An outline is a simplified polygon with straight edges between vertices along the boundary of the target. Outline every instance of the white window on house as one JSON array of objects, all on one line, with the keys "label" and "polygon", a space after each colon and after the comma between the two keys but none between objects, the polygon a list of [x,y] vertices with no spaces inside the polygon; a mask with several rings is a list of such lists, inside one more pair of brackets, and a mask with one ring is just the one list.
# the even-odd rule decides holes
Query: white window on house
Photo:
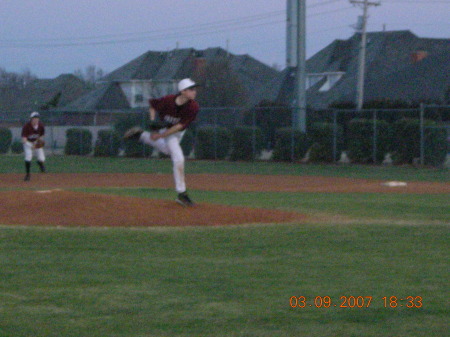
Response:
[{"label": "white window on house", "polygon": [[329,84],[330,82],[330,87],[332,87],[341,79],[344,74],[345,73],[333,73],[335,74],[331,74],[328,76]]},{"label": "white window on house", "polygon": [[131,107],[133,108],[137,107],[141,107],[143,106],[144,98],[144,92],[143,94],[144,88],[144,83],[139,81],[132,81],[132,91],[131,91],[133,102],[131,103]]},{"label": "white window on house", "polygon": [[307,77],[306,89],[308,89],[313,86],[321,80],[324,76],[323,74],[308,74]]},{"label": "white window on house", "polygon": [[334,73],[327,73],[323,75],[326,76],[326,80],[325,82],[319,90],[321,92],[325,92],[331,89],[342,77],[345,73],[343,72],[338,72]]}]

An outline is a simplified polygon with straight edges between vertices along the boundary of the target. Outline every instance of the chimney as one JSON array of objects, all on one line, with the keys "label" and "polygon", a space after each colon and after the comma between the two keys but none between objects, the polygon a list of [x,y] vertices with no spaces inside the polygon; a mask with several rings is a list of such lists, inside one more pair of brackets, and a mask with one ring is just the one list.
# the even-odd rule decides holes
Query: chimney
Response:
[{"label": "chimney", "polygon": [[427,57],[429,53],[423,50],[418,50],[414,52],[413,52],[411,56],[412,63],[417,63],[421,61]]},{"label": "chimney", "polygon": [[202,76],[205,74],[206,62],[206,58],[202,57],[195,57],[194,62],[194,73],[198,76]]}]

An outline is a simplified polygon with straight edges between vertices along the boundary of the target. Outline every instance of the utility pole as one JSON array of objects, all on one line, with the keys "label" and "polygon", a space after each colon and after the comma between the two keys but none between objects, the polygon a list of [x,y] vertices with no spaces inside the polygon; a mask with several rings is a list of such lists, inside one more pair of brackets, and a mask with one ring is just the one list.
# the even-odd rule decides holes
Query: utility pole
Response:
[{"label": "utility pole", "polygon": [[296,54],[297,59],[296,62],[295,100],[293,118],[293,128],[297,128],[302,132],[306,132],[306,0],[296,0],[297,33],[296,46],[297,51]]},{"label": "utility pole", "polygon": [[297,7],[297,0],[287,0],[287,16],[286,39],[286,66],[290,68],[296,67],[297,63],[297,35],[298,37],[297,30],[298,25],[297,12],[298,12]]},{"label": "utility pole", "polygon": [[361,25],[360,29],[361,35],[361,44],[359,53],[358,68],[357,94],[356,101],[358,110],[361,110],[362,108],[364,97],[364,86],[365,70],[366,48],[366,33],[368,14],[368,6],[380,6],[380,1],[372,2],[368,0],[350,0],[350,3],[358,5],[362,5],[363,9],[363,13]]}]

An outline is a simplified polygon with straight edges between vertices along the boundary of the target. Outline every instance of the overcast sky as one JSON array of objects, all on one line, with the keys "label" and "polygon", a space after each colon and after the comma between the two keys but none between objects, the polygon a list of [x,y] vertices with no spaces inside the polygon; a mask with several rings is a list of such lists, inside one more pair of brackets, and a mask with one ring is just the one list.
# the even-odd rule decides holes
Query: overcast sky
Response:
[{"label": "overcast sky", "polygon": [[[210,47],[228,47],[233,54],[247,54],[269,65],[275,64],[285,68],[286,10],[286,0],[0,0],[0,67],[12,72],[20,72],[27,69],[41,78],[52,78],[64,73],[72,73],[77,69],[84,69],[91,64],[109,72],[150,50],[157,51],[167,51],[177,47],[202,49]],[[410,30],[420,37],[450,38],[450,0],[381,0],[381,6],[370,7],[368,31],[382,31],[385,24],[386,30]],[[307,58],[337,39],[348,39],[355,31],[351,26],[357,22],[357,17],[363,13],[361,8],[350,4],[350,0],[307,0]]]}]

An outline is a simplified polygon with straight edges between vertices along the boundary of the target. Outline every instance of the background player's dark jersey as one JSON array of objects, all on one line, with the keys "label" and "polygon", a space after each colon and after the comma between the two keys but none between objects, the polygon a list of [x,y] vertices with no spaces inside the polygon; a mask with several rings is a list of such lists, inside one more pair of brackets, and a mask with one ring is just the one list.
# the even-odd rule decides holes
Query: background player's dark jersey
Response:
[{"label": "background player's dark jersey", "polygon": [[31,121],[29,122],[23,126],[21,136],[27,138],[28,141],[33,142],[37,140],[37,139],[45,134],[45,128],[43,124],[39,121],[39,123],[37,129],[36,129],[32,126]]}]

